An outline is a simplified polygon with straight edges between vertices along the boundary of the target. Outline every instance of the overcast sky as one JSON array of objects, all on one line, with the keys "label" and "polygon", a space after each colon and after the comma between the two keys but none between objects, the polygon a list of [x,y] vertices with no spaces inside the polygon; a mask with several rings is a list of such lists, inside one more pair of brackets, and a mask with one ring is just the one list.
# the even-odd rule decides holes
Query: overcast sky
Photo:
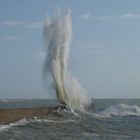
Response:
[{"label": "overcast sky", "polygon": [[73,36],[71,44],[71,64],[73,73],[78,80],[85,89],[89,95],[95,98],[140,98],[140,0],[63,0],[1,0],[0,3],[0,98],[42,98],[53,97],[48,90],[44,88],[42,77],[42,69],[44,57],[44,51],[42,35],[43,24],[47,15],[52,15],[55,11],[56,7],[65,8],[69,8],[71,9],[73,24]]}]

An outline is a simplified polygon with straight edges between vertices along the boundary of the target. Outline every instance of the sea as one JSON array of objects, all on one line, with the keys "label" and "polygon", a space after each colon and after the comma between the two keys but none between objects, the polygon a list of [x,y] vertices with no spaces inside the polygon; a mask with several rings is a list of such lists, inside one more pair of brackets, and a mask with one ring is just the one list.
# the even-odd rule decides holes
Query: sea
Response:
[{"label": "sea", "polygon": [[[0,140],[140,140],[140,99],[94,99],[94,101],[96,108],[95,112],[91,112],[88,114],[83,114],[83,113],[64,110],[57,114],[49,114],[46,119],[40,119],[35,117],[35,118],[31,120],[27,120],[24,118],[15,122],[9,124],[3,125],[0,124]],[[8,100],[10,99],[0,100],[0,108],[23,108],[40,107],[58,105],[57,101],[54,99],[20,99],[16,100],[14,99]]]}]

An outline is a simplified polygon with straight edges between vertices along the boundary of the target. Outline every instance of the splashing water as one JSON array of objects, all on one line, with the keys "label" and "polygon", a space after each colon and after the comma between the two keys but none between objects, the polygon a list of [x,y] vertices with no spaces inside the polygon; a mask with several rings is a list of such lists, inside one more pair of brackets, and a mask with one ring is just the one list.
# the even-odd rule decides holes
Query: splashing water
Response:
[{"label": "splashing water", "polygon": [[99,115],[106,116],[106,117],[115,116],[126,116],[131,115],[136,116],[140,116],[140,107],[135,105],[131,106],[124,104],[118,104],[120,105],[112,106],[111,106],[108,108],[99,113]]},{"label": "splashing water", "polygon": [[59,10],[54,17],[51,18],[46,20],[44,27],[44,37],[47,43],[47,49],[46,51],[47,53],[45,61],[44,70],[43,74],[45,78],[48,71],[51,75],[53,80],[52,84],[54,85],[55,93],[56,91],[57,98],[60,103],[61,104],[66,105],[70,108],[74,110],[78,110],[84,112],[85,112],[85,107],[90,105],[91,100],[87,95],[85,91],[80,85],[77,81],[68,70],[69,50],[69,45],[71,40],[72,32],[72,23],[70,11],[69,9],[63,11]]}]

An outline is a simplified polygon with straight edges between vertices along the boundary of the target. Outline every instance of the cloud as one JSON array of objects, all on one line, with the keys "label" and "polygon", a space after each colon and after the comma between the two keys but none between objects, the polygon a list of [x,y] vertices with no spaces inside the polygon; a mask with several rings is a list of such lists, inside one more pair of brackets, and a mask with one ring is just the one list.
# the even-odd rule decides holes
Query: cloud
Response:
[{"label": "cloud", "polygon": [[99,50],[106,48],[103,46],[104,45],[94,43],[86,42],[84,43],[78,43],[76,46],[82,49],[91,49],[96,50],[94,49]]},{"label": "cloud", "polygon": [[39,29],[43,27],[43,22],[28,22],[16,21],[12,20],[9,20],[5,21],[0,21],[0,26],[13,27],[29,28],[34,29]]},{"label": "cloud", "polygon": [[134,14],[130,13],[124,14],[117,16],[94,16],[89,13],[86,13],[80,16],[80,18],[84,20],[95,21],[111,22],[115,21],[128,20],[140,19],[140,14]]},{"label": "cloud", "polygon": [[27,23],[26,27],[35,29],[39,29],[43,27],[43,22],[33,22],[28,24]]},{"label": "cloud", "polygon": [[104,55],[106,52],[103,50],[96,50],[92,51],[87,49],[88,50],[81,50],[82,52],[90,55]]},{"label": "cloud", "polygon": [[83,20],[84,19],[90,20],[92,17],[90,13],[86,13],[80,16]]},{"label": "cloud", "polygon": [[100,44],[88,42],[83,42],[85,43],[79,43],[75,46],[77,46],[77,50],[78,48],[80,52],[93,55],[104,55],[106,51],[107,48],[104,46]]},{"label": "cloud", "polygon": [[110,16],[99,16],[101,17],[97,16],[94,16],[89,13],[85,14],[84,14],[80,16],[82,18],[80,19],[89,20],[94,20],[107,21],[112,21],[114,19]]},{"label": "cloud", "polygon": [[10,21],[4,21],[0,22],[0,25],[13,26],[19,26],[25,24],[23,22],[17,21],[12,21],[8,20]]},{"label": "cloud", "polygon": [[140,48],[125,48],[121,46],[119,47],[108,46],[101,44],[89,42],[84,42],[82,43],[78,43],[76,44],[78,51],[91,55],[133,55],[131,54],[135,55],[136,53],[140,53]]},{"label": "cloud", "polygon": [[19,36],[0,36],[0,42],[15,41],[19,39]]},{"label": "cloud", "polygon": [[118,18],[129,19],[140,19],[140,15],[139,14],[135,14],[127,13],[129,14],[125,14],[118,17]]},{"label": "cloud", "polygon": [[34,57],[41,60],[44,60],[46,56],[46,52],[45,51],[40,49],[41,50],[36,50],[34,53]]}]

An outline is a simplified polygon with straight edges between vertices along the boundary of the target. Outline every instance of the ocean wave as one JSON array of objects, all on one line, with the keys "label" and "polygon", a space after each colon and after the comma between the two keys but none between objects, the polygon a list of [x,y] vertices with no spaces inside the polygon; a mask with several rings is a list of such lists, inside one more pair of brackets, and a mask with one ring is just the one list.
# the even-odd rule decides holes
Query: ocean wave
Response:
[{"label": "ocean wave", "polygon": [[0,131],[8,130],[10,128],[16,126],[20,126],[25,125],[29,122],[25,119],[26,118],[22,119],[14,123],[11,123],[7,125],[0,125]]},{"label": "ocean wave", "polygon": [[13,123],[11,123],[7,125],[0,125],[0,131],[6,131],[13,127],[19,126],[23,126],[28,124],[31,123],[37,122],[52,123],[67,123],[76,121],[72,119],[57,121],[58,120],[44,119],[40,119],[36,117],[33,118],[35,119],[31,119],[29,120],[25,119],[25,118]]},{"label": "ocean wave", "polygon": [[0,99],[0,102],[8,103],[11,102],[23,102],[31,99]]},{"label": "ocean wave", "polygon": [[33,118],[35,119],[28,121],[31,122],[41,122],[54,123],[63,123],[74,122],[76,120],[71,119],[58,121],[57,120],[45,119],[41,119]]},{"label": "ocean wave", "polygon": [[124,104],[120,104],[115,106],[110,106],[110,107],[104,110],[97,114],[95,115],[98,116],[104,117],[119,116],[131,116],[129,115],[133,116],[131,115],[136,116],[140,116],[140,107],[135,105],[131,106]]},{"label": "ocean wave", "polygon": [[11,102],[11,100],[5,99],[1,100],[0,101],[1,102]]}]

